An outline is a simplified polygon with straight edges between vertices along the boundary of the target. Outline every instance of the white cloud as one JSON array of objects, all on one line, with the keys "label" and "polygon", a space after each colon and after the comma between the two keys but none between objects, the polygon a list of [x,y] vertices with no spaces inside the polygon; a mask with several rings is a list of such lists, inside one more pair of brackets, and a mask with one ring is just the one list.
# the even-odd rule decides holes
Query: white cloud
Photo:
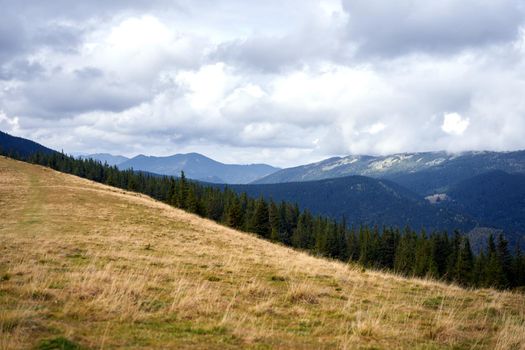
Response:
[{"label": "white cloud", "polygon": [[[525,91],[525,29],[518,0],[500,0],[462,3],[432,0],[421,3],[409,0],[388,4],[377,1],[302,0],[253,2],[230,0],[217,2],[136,0],[125,3],[95,1],[82,3],[79,11],[59,0],[51,0],[44,6],[38,1],[19,3],[0,0],[7,13],[6,26],[0,25],[0,111],[0,127],[61,150],[81,152],[168,154],[197,151],[227,162],[269,162],[283,167],[350,153],[390,153],[407,151],[489,149],[499,150],[525,148],[525,103],[520,92]],[[34,23],[20,20],[24,17],[35,19]]]},{"label": "white cloud", "polygon": [[468,118],[463,118],[460,114],[456,113],[445,113],[443,117],[443,123],[441,128],[445,133],[453,135],[458,135],[458,136],[462,135],[469,126],[470,122]]},{"label": "white cloud", "polygon": [[368,128],[367,127],[366,132],[372,135],[379,133],[385,129],[386,127],[386,125],[385,124],[381,122],[376,122],[378,123],[375,123]]},{"label": "white cloud", "polygon": [[19,127],[19,119],[16,117],[10,118],[3,112],[5,111],[0,110],[0,130],[3,130],[8,132],[15,133],[18,131]]}]

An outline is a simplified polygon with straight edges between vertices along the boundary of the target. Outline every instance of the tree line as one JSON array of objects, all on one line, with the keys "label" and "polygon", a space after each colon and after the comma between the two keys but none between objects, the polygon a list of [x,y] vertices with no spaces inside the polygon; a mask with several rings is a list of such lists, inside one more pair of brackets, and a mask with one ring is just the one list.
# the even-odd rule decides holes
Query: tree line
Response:
[{"label": "tree line", "polygon": [[123,189],[142,193],[163,202],[236,229],[257,234],[263,238],[318,255],[348,262],[355,262],[369,268],[389,270],[407,276],[426,277],[456,283],[469,287],[492,287],[503,289],[525,286],[525,259],[517,243],[514,255],[509,251],[508,242],[502,234],[497,237],[490,236],[484,250],[478,254],[473,253],[468,238],[456,231],[451,235],[446,232],[416,232],[408,227],[404,228],[355,226],[343,219],[335,220],[300,209],[297,204],[249,197],[246,193],[239,194],[228,188],[219,188],[186,179],[183,172],[179,178],[129,170],[120,170],[115,166],[111,166],[92,159],[79,159],[60,153],[36,153],[26,156],[0,151],[4,155]]}]

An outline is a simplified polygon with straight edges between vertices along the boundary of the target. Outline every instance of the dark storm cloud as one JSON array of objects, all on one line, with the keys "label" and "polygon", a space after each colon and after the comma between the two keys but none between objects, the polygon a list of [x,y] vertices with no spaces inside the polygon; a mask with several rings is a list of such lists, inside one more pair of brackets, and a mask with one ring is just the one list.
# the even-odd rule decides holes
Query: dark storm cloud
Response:
[{"label": "dark storm cloud", "polygon": [[360,53],[364,55],[375,55],[384,56],[401,55],[413,52],[441,53],[446,54],[469,48],[515,40],[519,32],[520,25],[524,24],[524,3],[520,0],[430,0],[424,1],[406,0],[392,1],[370,0],[343,0],[344,9],[349,14],[348,27],[348,38],[360,44]]}]

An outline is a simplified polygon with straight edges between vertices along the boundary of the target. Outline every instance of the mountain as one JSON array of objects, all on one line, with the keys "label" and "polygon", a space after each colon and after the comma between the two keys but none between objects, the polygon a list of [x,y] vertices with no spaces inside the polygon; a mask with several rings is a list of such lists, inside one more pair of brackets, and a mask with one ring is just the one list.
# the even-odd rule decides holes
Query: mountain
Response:
[{"label": "mountain", "polygon": [[280,169],[264,164],[253,164],[247,165],[225,164],[221,163],[197,153],[189,153],[187,154],[180,154],[164,157],[159,157],[139,155],[118,165],[119,169],[127,169],[142,170],[158,174],[179,176],[182,170],[186,176],[192,179],[213,183],[243,184],[251,182],[268,175]]},{"label": "mountain", "polygon": [[525,174],[511,174],[501,171],[491,171],[462,181],[451,188],[447,193],[449,199],[445,202],[449,207],[468,214],[474,218],[481,226],[502,229],[509,240],[514,244],[521,236],[525,241]]},{"label": "mountain", "polygon": [[16,153],[22,156],[27,156],[37,152],[49,154],[50,153],[57,152],[33,141],[24,138],[16,137],[0,131],[0,150],[6,154],[12,153]]},{"label": "mountain", "polygon": [[525,151],[516,151],[512,152],[466,152],[459,154],[449,154],[444,152],[405,153],[386,156],[350,156],[342,158],[338,157],[328,159],[320,162],[292,168],[283,169],[254,182],[258,184],[315,180],[353,175],[360,175],[372,177],[389,179],[400,184],[421,195],[426,195],[444,192],[458,182],[491,170],[501,170],[513,173],[518,172],[525,172]]},{"label": "mountain", "polygon": [[100,161],[102,163],[106,163],[111,166],[117,165],[117,166],[122,163],[129,160],[127,157],[119,155],[114,155],[107,153],[98,153],[96,154],[80,155],[79,158],[84,159],[89,159],[89,158]]},{"label": "mountain", "polygon": [[443,349],[519,349],[525,342],[525,296],[517,292],[500,292],[492,289],[472,290],[424,279],[408,278],[358,267],[352,264],[319,258],[233,230],[134,193],[127,192],[41,167],[0,157],[1,183],[10,185],[0,187],[0,347],[6,349],[346,349]]},{"label": "mountain", "polygon": [[253,197],[260,197],[271,198],[275,201],[283,200],[297,203],[301,209],[307,208],[314,213],[324,215],[338,219],[345,218],[349,224],[358,225],[363,224],[370,225],[403,227],[407,225],[417,230],[424,228],[428,230],[439,229],[452,231],[457,228],[467,232],[477,224],[467,216],[446,208],[434,206],[418,195],[388,180],[381,180],[360,176],[346,176],[348,177],[321,180],[317,181],[295,182],[275,184],[243,185],[227,186],[239,193],[244,192]]}]

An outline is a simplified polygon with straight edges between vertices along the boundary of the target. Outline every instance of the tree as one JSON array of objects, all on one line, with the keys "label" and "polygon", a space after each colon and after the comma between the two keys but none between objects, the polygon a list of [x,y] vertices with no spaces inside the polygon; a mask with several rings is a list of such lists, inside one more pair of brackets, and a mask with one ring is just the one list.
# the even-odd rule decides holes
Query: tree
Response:
[{"label": "tree", "polygon": [[405,275],[409,274],[412,270],[415,260],[416,243],[417,237],[415,233],[408,228],[406,228],[404,233],[400,239],[398,246],[396,250],[394,261],[394,270],[399,273],[405,274]]},{"label": "tree", "polygon": [[243,219],[241,205],[239,200],[237,196],[234,196],[228,208],[226,222],[227,225],[233,228],[238,229],[242,227]]},{"label": "tree", "polygon": [[269,213],[270,235],[270,239],[273,241],[281,241],[281,226],[279,209],[278,208],[274,201],[270,201],[269,209]]},{"label": "tree", "polygon": [[252,226],[253,232],[265,238],[269,238],[270,234],[270,228],[269,217],[268,206],[265,200],[261,197],[256,203]]},{"label": "tree", "polygon": [[304,212],[299,215],[297,226],[292,235],[291,242],[292,240],[292,246],[299,248],[306,249],[312,249],[314,241],[313,232],[313,219],[309,211],[305,210]]},{"label": "tree", "polygon": [[496,249],[496,253],[498,258],[500,262],[503,273],[502,279],[503,287],[507,287],[511,286],[511,281],[513,281],[512,270],[512,257],[509,251],[508,246],[508,242],[505,238],[503,234],[499,234],[498,241]]},{"label": "tree", "polygon": [[525,262],[524,257],[521,252],[520,243],[519,239],[516,245],[516,251],[514,255],[513,266],[514,286],[521,286],[525,285]]},{"label": "tree", "polygon": [[472,278],[472,273],[474,262],[473,256],[468,238],[464,237],[456,260],[455,277],[455,281],[465,286],[470,285]]},{"label": "tree", "polygon": [[181,171],[181,174],[180,179],[178,182],[179,185],[178,188],[176,200],[177,206],[182,209],[186,209],[187,207],[188,185],[185,175],[184,171]]},{"label": "tree", "polygon": [[496,247],[493,236],[489,235],[488,252],[487,264],[485,270],[485,281],[484,285],[499,288],[504,288],[508,282],[505,276],[501,259]]}]

